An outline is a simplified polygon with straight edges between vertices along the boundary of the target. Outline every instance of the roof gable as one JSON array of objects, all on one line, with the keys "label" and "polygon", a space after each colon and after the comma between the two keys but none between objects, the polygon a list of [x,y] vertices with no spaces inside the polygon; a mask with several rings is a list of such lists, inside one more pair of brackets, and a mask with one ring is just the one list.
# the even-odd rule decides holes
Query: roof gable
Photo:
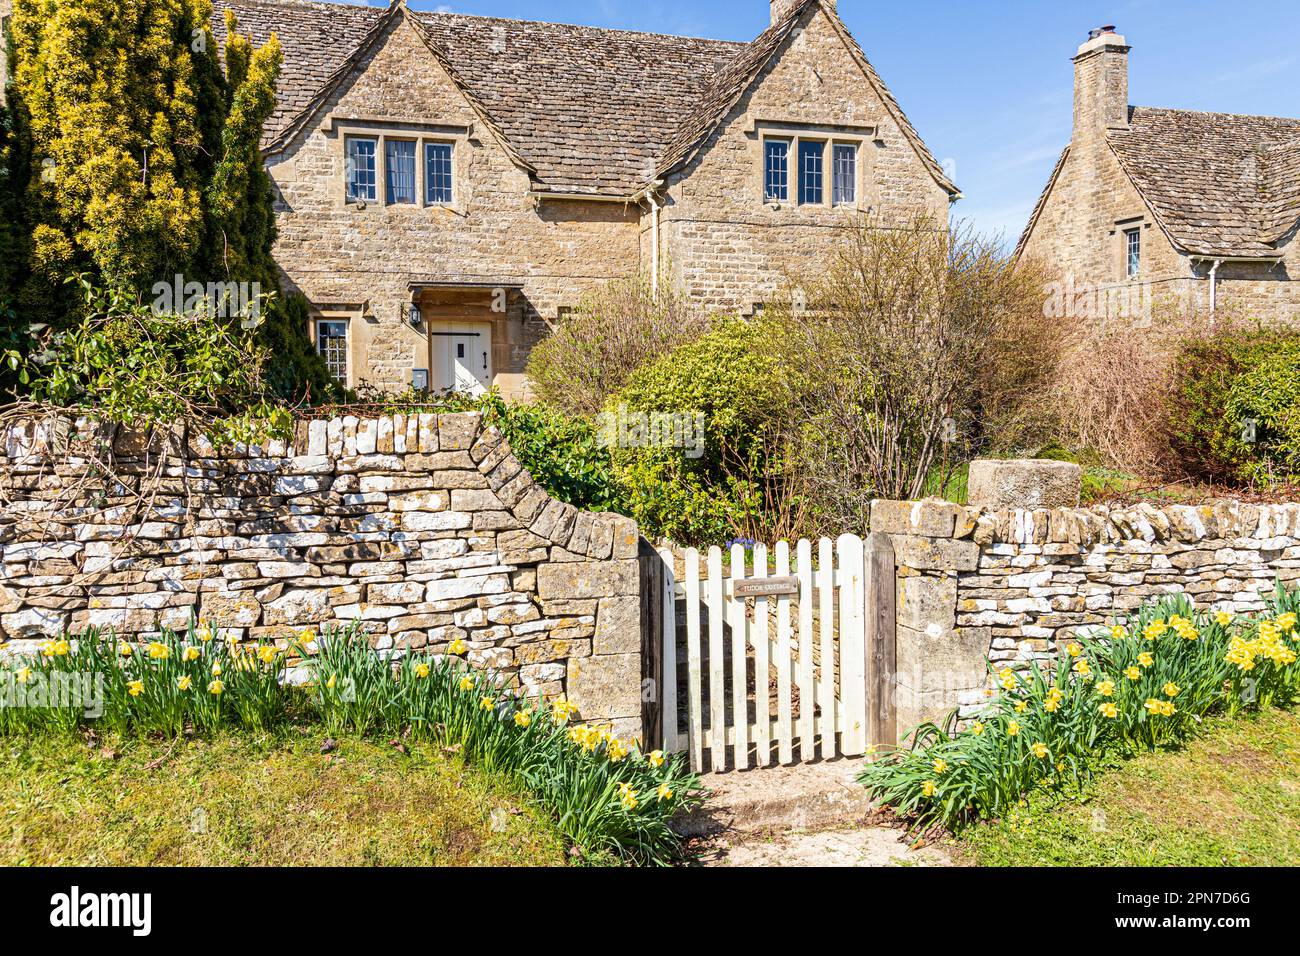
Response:
[{"label": "roof gable", "polygon": [[[630,198],[693,154],[768,63],[805,13],[819,6],[819,0],[800,0],[779,21],[750,44],[508,19],[410,11],[400,2],[384,9],[305,0],[215,0],[213,32],[224,40],[223,10],[229,6],[238,15],[241,30],[261,44],[274,32],[285,50],[277,107],[266,127],[263,145],[269,152],[285,148],[380,41],[398,17],[408,18],[437,60],[514,160],[532,174],[538,192]],[[822,7],[930,172],[945,189],[957,193],[834,12]]]}]

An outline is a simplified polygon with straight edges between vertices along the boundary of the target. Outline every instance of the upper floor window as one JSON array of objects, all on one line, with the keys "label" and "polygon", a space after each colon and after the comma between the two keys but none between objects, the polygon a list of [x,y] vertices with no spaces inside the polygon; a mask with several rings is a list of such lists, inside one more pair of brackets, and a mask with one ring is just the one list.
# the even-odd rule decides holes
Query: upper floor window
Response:
[{"label": "upper floor window", "polygon": [[346,167],[347,197],[349,201],[365,201],[372,202],[376,200],[377,176],[376,162],[377,150],[377,140],[373,138],[357,137],[349,137],[346,141]]},{"label": "upper floor window", "polygon": [[817,141],[799,141],[799,204],[804,205],[821,205],[823,201],[823,193],[825,144]]},{"label": "upper floor window", "polygon": [[316,321],[316,340],[317,350],[324,360],[330,374],[339,382],[346,385],[348,380],[347,341],[348,324],[346,320],[329,320],[321,319]]},{"label": "upper floor window", "polygon": [[857,165],[857,146],[850,144],[837,144],[833,148],[833,174],[832,201],[834,205],[852,205],[856,203]]},{"label": "upper floor window", "polygon": [[1126,275],[1131,278],[1139,275],[1141,263],[1141,228],[1125,230]]},{"label": "upper floor window", "polygon": [[765,140],[764,165],[765,201],[787,201],[789,197],[789,152],[790,144],[788,140],[774,139]]},{"label": "upper floor window", "polygon": [[416,201],[416,188],[415,159],[416,143],[410,140],[386,139],[387,202],[391,204],[405,203],[413,205]]},{"label": "upper floor window", "polygon": [[452,200],[452,143],[427,142],[425,146],[425,186],[426,204],[450,204]]}]

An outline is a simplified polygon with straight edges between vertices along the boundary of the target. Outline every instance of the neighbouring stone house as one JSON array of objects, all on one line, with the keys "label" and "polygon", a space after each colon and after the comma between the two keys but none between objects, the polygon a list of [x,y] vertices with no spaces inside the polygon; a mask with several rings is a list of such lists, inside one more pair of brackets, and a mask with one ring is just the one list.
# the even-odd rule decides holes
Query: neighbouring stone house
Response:
[{"label": "neighbouring stone house", "polygon": [[266,131],[264,150],[278,196],[279,234],[276,255],[290,288],[301,290],[313,306],[311,334],[338,375],[354,386],[364,380],[389,389],[429,381],[433,388],[499,386],[507,396],[521,394],[528,351],[592,289],[618,276],[668,274],[703,309],[753,314],[789,271],[806,269],[829,250],[834,233],[860,214],[895,219],[924,209],[944,221],[957,192],[843,24],[832,0],[773,0],[770,28],[749,44],[411,10],[399,2],[385,9],[295,0],[219,0],[213,19],[220,40],[223,7],[235,9],[242,28],[261,43],[274,31],[285,49],[278,108]]},{"label": "neighbouring stone house", "polygon": [[1300,120],[1130,106],[1128,85],[1129,44],[1109,26],[1096,30],[1075,56],[1074,121],[1072,140],[1061,156],[1020,241],[1017,253],[1039,258],[1058,275],[1064,294],[1058,308],[1077,317],[1149,317],[1151,303],[1176,302],[1187,309],[1212,313],[1223,308],[1276,323],[1300,318],[1300,245],[1296,238],[1300,209]]}]

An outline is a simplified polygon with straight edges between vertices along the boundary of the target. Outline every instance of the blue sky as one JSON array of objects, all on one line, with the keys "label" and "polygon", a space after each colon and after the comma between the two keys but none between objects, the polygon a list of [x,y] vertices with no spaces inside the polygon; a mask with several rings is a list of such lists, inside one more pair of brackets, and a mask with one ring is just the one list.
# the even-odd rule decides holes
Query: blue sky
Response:
[{"label": "blue sky", "polygon": [[[1094,26],[1115,23],[1131,44],[1130,100],[1137,105],[1300,117],[1300,3],[1295,0],[1001,0],[904,0],[839,0],[839,11],[938,159],[950,165],[965,196],[953,212],[983,231],[1015,238],[1023,227],[1061,149],[1071,136],[1072,54]],[[561,22],[738,40],[750,40],[768,25],[767,0],[407,0],[413,8]]]}]

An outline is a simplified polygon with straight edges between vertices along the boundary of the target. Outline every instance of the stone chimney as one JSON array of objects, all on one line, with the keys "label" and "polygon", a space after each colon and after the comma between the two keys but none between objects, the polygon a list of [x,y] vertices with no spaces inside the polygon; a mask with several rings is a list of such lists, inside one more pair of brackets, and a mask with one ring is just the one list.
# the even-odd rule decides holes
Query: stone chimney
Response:
[{"label": "stone chimney", "polygon": [[[770,6],[771,24],[774,25],[781,19],[794,7],[803,1],[801,0],[770,0]],[[820,0],[822,6],[832,13],[836,12],[836,0]]]},{"label": "stone chimney", "polygon": [[1128,128],[1128,56],[1130,49],[1123,36],[1116,33],[1114,26],[1104,26],[1091,32],[1088,40],[1079,49],[1073,60],[1075,69],[1074,110],[1074,142],[1078,143],[1094,137],[1104,137],[1107,130]]}]

